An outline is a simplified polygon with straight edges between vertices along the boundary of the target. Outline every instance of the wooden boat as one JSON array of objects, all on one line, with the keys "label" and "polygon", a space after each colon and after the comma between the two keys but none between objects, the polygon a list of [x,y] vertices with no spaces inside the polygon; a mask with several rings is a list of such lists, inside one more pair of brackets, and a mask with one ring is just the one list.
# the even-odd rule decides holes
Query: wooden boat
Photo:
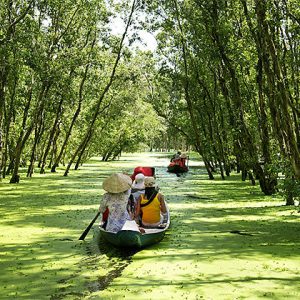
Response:
[{"label": "wooden boat", "polygon": [[127,221],[123,227],[122,230],[116,233],[106,231],[100,224],[100,236],[107,242],[117,247],[124,248],[143,248],[161,241],[170,225],[170,215],[167,207],[167,218],[166,222],[155,228],[144,228],[145,233],[140,233],[138,226],[135,221]]},{"label": "wooden boat", "polygon": [[168,167],[168,172],[175,173],[181,173],[188,172],[188,167],[186,166],[181,166],[178,164],[173,164],[171,163]]}]

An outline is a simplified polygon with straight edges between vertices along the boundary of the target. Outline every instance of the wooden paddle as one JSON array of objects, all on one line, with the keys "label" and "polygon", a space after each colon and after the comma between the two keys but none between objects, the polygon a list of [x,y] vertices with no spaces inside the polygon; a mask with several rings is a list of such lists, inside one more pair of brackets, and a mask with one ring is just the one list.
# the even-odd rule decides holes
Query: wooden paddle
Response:
[{"label": "wooden paddle", "polygon": [[80,240],[84,240],[86,236],[95,222],[98,217],[99,217],[100,213],[101,212],[97,212],[96,216],[95,216],[91,222],[82,234],[79,239]]}]

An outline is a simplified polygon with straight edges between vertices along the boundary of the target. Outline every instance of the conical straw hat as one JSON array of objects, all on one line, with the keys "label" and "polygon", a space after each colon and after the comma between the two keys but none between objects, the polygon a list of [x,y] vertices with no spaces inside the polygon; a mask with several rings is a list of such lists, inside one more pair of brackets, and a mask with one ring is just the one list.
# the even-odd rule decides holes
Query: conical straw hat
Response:
[{"label": "conical straw hat", "polygon": [[104,190],[110,193],[119,193],[124,192],[129,189],[131,188],[132,182],[131,178],[128,176],[124,174],[120,173],[116,173],[114,174],[113,174],[104,180],[102,186]]}]

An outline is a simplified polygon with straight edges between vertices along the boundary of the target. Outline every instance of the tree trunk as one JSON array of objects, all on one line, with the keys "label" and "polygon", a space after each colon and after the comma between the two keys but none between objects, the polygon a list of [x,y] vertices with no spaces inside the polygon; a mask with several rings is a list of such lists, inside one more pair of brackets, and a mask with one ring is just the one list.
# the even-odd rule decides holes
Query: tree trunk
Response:
[{"label": "tree trunk", "polygon": [[31,124],[25,132],[27,120],[28,120],[29,110],[32,101],[32,97],[33,79],[31,81],[31,85],[29,88],[28,94],[28,98],[25,106],[23,116],[22,125],[18,140],[15,148],[13,157],[11,158],[11,162],[12,164],[8,167],[13,169],[12,176],[10,183],[12,183],[19,182],[20,178],[18,172],[20,164],[21,155],[24,147],[28,139],[31,134],[34,127],[34,123],[32,120]]},{"label": "tree trunk", "polygon": [[9,46],[13,43],[12,39],[16,29],[17,24],[21,22],[26,16],[34,4],[34,0],[31,0],[28,4],[26,8],[22,10],[14,11],[13,3],[11,0],[6,7],[7,10],[6,15],[8,16],[7,20],[1,20],[1,24],[2,28],[0,43],[0,102],[0,181],[3,173],[3,151],[4,144],[5,135],[4,137],[5,126],[4,122],[5,114],[4,116],[5,108],[5,89],[7,85],[7,80],[9,72],[10,67],[7,53]]},{"label": "tree trunk", "polygon": [[14,105],[15,100],[16,88],[18,79],[15,75],[14,80],[12,90],[10,98],[10,102],[9,106],[7,110],[8,110],[5,127],[5,137],[3,149],[4,149],[3,154],[2,166],[3,170],[2,175],[4,179],[6,172],[6,167],[8,156],[9,146],[10,140],[11,140],[9,135],[10,133],[11,122],[14,114],[15,108],[15,103]]},{"label": "tree trunk", "polygon": [[128,29],[131,23],[133,14],[135,10],[136,2],[136,0],[134,0],[131,9],[124,32],[121,39],[118,50],[116,59],[112,70],[110,75],[109,80],[102,92],[95,106],[93,116],[82,143],[81,143],[77,149],[69,162],[64,174],[64,176],[68,176],[69,170],[76,157],[80,152],[80,151],[85,149],[88,143],[91,139],[93,134],[94,129],[94,125],[99,115],[101,105],[113,82],[115,78],[115,74],[121,57],[121,52],[123,48],[124,41],[128,31]]},{"label": "tree trunk", "polygon": [[34,116],[35,136],[33,146],[31,151],[31,155],[30,162],[27,172],[27,177],[31,177],[33,173],[34,167],[34,165],[36,158],[35,159],[37,145],[42,133],[43,115],[44,111],[45,101],[44,101],[47,95],[50,88],[51,84],[50,82],[44,82],[41,89],[38,99],[37,105],[36,112]]},{"label": "tree trunk", "polygon": [[[4,148],[3,150],[4,138],[5,140],[4,133],[4,121],[5,101],[5,89],[7,77],[7,71],[5,66],[4,64],[4,68],[2,65],[0,72],[0,179],[1,181],[3,170],[3,159],[4,159],[3,154]],[[0,54],[2,55],[1,51]]]},{"label": "tree trunk", "polygon": [[256,12],[258,23],[258,27],[261,33],[261,38],[265,49],[265,53],[269,54],[272,62],[273,69],[270,69],[269,63],[266,58],[263,61],[266,72],[266,74],[270,81],[274,83],[275,93],[273,98],[275,102],[274,105],[281,114],[281,118],[276,118],[275,122],[276,126],[276,131],[279,137],[283,139],[286,149],[284,155],[287,155],[290,161],[296,179],[300,179],[300,152],[298,148],[293,123],[289,111],[289,106],[293,101],[286,85],[283,76],[283,70],[278,55],[278,49],[276,49],[274,39],[271,32],[270,34],[269,26],[266,20],[266,0],[255,0],[256,7]]},{"label": "tree trunk", "polygon": [[61,116],[62,110],[63,98],[62,96],[58,106],[58,107],[55,120],[53,125],[48,139],[48,143],[45,150],[42,161],[41,166],[40,174],[44,174],[45,172],[45,167],[48,154],[52,145],[53,145],[55,133],[56,133],[57,127]]},{"label": "tree trunk", "polygon": [[[56,172],[56,168],[59,164],[62,158],[68,144],[69,139],[71,136],[72,131],[76,121],[81,111],[82,104],[83,100],[83,95],[84,85],[86,81],[89,69],[91,65],[89,61],[89,59],[96,42],[96,33],[92,42],[91,49],[88,56],[88,62],[86,65],[84,73],[79,86],[78,99],[78,103],[77,108],[74,114],[69,128],[62,146],[58,155],[55,160],[51,169],[51,172]],[[91,35],[89,31],[88,36]]]},{"label": "tree trunk", "polygon": [[[176,18],[180,33],[180,37],[184,67],[184,76],[183,85],[185,97],[189,114],[191,119],[192,126],[194,133],[196,150],[202,158],[204,153],[201,139],[199,133],[199,131],[196,119],[194,112],[194,108],[192,100],[190,96],[189,89],[189,79],[188,64],[187,57],[188,53],[187,49],[186,40],[181,22],[179,10],[177,0],[173,0],[176,13]],[[204,158],[204,160],[205,166],[208,173],[210,179],[214,179],[214,178],[208,164],[207,163]]]}]

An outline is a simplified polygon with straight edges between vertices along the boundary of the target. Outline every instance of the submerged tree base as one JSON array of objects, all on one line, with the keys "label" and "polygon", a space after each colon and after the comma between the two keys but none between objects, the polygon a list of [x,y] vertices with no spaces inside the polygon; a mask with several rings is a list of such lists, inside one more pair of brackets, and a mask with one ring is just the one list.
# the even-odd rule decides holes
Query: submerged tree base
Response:
[{"label": "submerged tree base", "polygon": [[10,183],[19,183],[20,179],[20,175],[16,174],[17,175],[13,175],[10,180]]}]

